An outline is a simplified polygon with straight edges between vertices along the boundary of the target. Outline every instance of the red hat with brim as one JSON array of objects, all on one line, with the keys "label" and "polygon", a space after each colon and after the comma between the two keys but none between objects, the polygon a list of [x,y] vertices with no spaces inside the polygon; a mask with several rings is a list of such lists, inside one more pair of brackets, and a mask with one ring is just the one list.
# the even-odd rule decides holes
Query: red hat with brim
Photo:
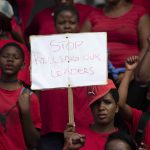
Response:
[{"label": "red hat with brim", "polygon": [[98,100],[104,96],[112,89],[116,89],[116,87],[112,80],[108,79],[107,84],[105,85],[100,85],[92,86],[88,87],[87,91],[88,97],[89,105],[93,104],[94,102]]}]

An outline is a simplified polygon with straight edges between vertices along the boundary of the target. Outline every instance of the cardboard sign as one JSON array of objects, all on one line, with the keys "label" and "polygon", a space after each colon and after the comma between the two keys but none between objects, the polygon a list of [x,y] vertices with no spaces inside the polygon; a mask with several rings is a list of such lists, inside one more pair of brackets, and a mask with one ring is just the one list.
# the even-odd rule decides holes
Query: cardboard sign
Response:
[{"label": "cardboard sign", "polygon": [[30,36],[31,50],[31,79],[32,83],[31,88],[34,89],[46,89],[66,87],[70,86],[73,87],[106,84],[107,82],[107,36],[105,32],[99,33],[87,33],[65,34],[60,34],[48,36]]}]

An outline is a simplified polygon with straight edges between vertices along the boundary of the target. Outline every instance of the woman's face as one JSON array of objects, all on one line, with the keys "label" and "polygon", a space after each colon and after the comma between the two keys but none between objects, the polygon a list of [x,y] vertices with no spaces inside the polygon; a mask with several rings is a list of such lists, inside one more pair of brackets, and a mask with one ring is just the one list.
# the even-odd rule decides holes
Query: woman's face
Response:
[{"label": "woman's face", "polygon": [[77,16],[70,11],[64,10],[66,11],[62,11],[58,16],[56,20],[55,27],[56,25],[56,29],[58,33],[76,33],[78,30],[78,21]]},{"label": "woman's face", "polygon": [[115,115],[118,111],[118,105],[115,101],[110,93],[107,94],[103,97],[97,101],[93,104],[92,105],[91,107],[93,116],[94,118],[95,124],[106,125],[108,125],[110,122],[110,124],[115,121],[114,120]]}]

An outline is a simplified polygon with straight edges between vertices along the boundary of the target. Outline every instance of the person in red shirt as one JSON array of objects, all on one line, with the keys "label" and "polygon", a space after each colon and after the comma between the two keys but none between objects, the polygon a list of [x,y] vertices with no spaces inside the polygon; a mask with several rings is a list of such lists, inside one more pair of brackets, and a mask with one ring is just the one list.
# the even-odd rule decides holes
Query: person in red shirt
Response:
[{"label": "person in red shirt", "polygon": [[148,0],[132,0],[132,1],[134,4],[142,6],[146,8],[149,13],[150,13],[150,1]]},{"label": "person in red shirt", "polygon": [[[90,14],[83,27],[81,31],[84,32],[107,32],[108,40],[109,58],[112,63],[113,66],[117,68],[124,67],[124,63],[128,57],[134,55],[139,55],[141,52],[141,57],[142,57],[148,45],[147,39],[149,35],[150,30],[149,25],[150,27],[150,19],[146,11],[143,7],[132,5],[131,1],[123,0],[106,0],[105,8],[94,11]],[[120,81],[119,77],[115,80]]]},{"label": "person in red shirt", "polygon": [[4,0],[1,0],[0,3],[0,39],[13,39],[19,42],[24,43],[25,43],[23,36],[23,34],[20,27],[17,22],[14,16],[14,12],[12,7],[10,3]]},{"label": "person in red shirt", "polygon": [[17,19],[17,21],[21,27],[21,30],[24,31],[26,27],[30,16],[33,8],[35,4],[35,0],[8,0],[11,4],[13,7],[15,12],[15,16]]},{"label": "person in red shirt", "polygon": [[[88,92],[89,95],[92,95],[90,99],[89,98],[89,103],[91,108],[94,120],[94,124],[90,126],[89,130],[85,129],[80,130],[76,129],[76,134],[73,127],[66,129],[65,133],[66,143],[63,150],[71,150],[80,149],[87,150],[91,149],[98,150],[104,150],[104,147],[106,143],[107,139],[110,135],[110,131],[113,132],[117,131],[115,126],[114,125],[114,117],[116,113],[117,111],[118,113],[118,106],[125,121],[129,129],[129,131],[133,138],[134,138],[142,115],[142,111],[131,107],[127,104],[126,105],[126,100],[128,89],[129,83],[133,76],[133,72],[135,69],[138,63],[138,58],[139,57],[135,56],[133,57],[129,57],[126,62],[126,69],[124,77],[121,82],[119,89],[119,95],[118,98],[120,100],[116,103],[117,100],[116,95],[118,92],[112,92],[112,90],[110,90],[115,88],[114,83],[110,80],[108,80],[108,84],[103,86],[93,86]],[[150,121],[148,121],[144,132],[144,136],[142,142],[136,144],[138,145],[137,149],[142,150],[149,150],[150,146]],[[101,134],[104,133],[106,134]]]},{"label": "person in red shirt", "polygon": [[30,64],[30,56],[29,51],[26,46],[20,43],[10,39],[6,39],[4,40],[0,40],[0,48],[1,48],[5,45],[11,42],[14,43],[15,43],[21,47],[23,51],[24,55],[24,64],[25,64],[23,68],[20,70],[19,69],[18,76],[18,80],[22,81],[25,85],[29,86],[30,84],[30,72],[29,68]]},{"label": "person in red shirt", "polygon": [[[94,11],[90,14],[81,31],[88,32],[92,31],[93,32],[107,32],[108,42],[108,47],[109,59],[114,67],[118,69],[125,67],[124,63],[128,57],[135,55],[139,55],[141,60],[147,48],[148,44],[147,39],[149,35],[150,31],[150,19],[148,14],[144,7],[136,5],[133,5],[130,0],[105,0],[106,4],[104,8],[96,11]],[[130,83],[130,89],[128,95],[127,102],[130,106],[135,107],[138,109],[144,110],[145,108],[145,102],[146,96],[145,98],[146,89],[141,87],[140,87],[139,83],[134,80]],[[123,70],[114,80],[117,85],[119,85],[124,74]],[[135,93],[137,94],[132,94]]]},{"label": "person in red shirt", "polygon": [[[67,89],[52,89],[50,90],[46,90],[40,91],[40,105],[41,109],[42,125],[41,137],[39,146],[39,150],[47,150],[51,149],[56,150],[62,150],[62,149],[64,142],[63,132],[68,122],[68,94]],[[74,33],[78,32],[79,26],[79,15],[76,9],[71,5],[62,5],[56,9],[54,17],[54,20],[56,28],[58,34],[69,33]],[[80,126],[86,128],[87,128],[89,123],[93,121],[90,109],[88,106],[88,103],[86,97],[86,87],[78,87],[71,89],[73,90],[74,108],[74,112],[75,122],[76,126]]]},{"label": "person in red shirt", "polygon": [[[127,122],[129,129],[129,130],[133,137],[135,137],[136,132],[143,112],[142,111],[131,107],[127,104],[126,105],[126,100],[128,91],[128,87],[130,82],[133,78],[134,72],[138,64],[138,56],[132,56],[128,58],[125,64],[126,64],[126,69],[125,74],[123,78],[119,87],[119,103],[120,109],[122,113],[122,114]],[[148,121],[148,122],[145,129],[144,130],[144,135],[143,140],[142,142],[147,145],[147,149],[150,149],[150,121]],[[136,143],[139,145],[142,143]]]},{"label": "person in red shirt", "polygon": [[[68,147],[74,146],[74,145],[79,148],[83,150],[87,150],[91,149],[96,150],[104,150],[104,147],[108,137],[111,133],[117,132],[119,130],[117,126],[115,124],[115,117],[119,110],[119,106],[118,103],[119,97],[118,92],[112,80],[108,79],[108,83],[105,85],[91,86],[87,87],[87,100],[89,103],[94,121],[87,129],[80,127],[76,127],[76,132],[81,134],[72,133],[71,138],[68,131],[71,129],[69,128],[67,132],[65,130],[65,137],[67,142],[65,146],[64,145],[64,150],[68,150],[69,148]],[[84,140],[85,138],[85,142],[84,144]],[[68,137],[69,134],[69,138]]]},{"label": "person in red shirt", "polygon": [[0,104],[1,102],[0,109],[0,149],[3,150],[11,150],[9,149],[17,150],[21,150],[32,149],[36,148],[38,141],[40,136],[39,131],[41,128],[41,122],[39,102],[37,96],[32,92],[28,89],[24,87],[17,77],[18,71],[24,67],[24,54],[22,49],[19,45],[14,42],[10,42],[2,46],[0,53],[0,66],[2,73],[0,79]]},{"label": "person in red shirt", "polygon": [[73,0],[55,0],[55,6],[51,7],[52,8],[47,8],[41,11],[35,15],[31,23],[27,28],[25,32],[25,33],[27,36],[34,35],[45,35],[52,34],[56,33],[55,27],[53,19],[55,9],[60,5],[63,4],[75,5],[74,6],[77,10],[79,12],[80,20],[80,26],[82,26],[86,18],[91,11],[95,9],[94,8],[88,5],[76,3],[74,4]]}]

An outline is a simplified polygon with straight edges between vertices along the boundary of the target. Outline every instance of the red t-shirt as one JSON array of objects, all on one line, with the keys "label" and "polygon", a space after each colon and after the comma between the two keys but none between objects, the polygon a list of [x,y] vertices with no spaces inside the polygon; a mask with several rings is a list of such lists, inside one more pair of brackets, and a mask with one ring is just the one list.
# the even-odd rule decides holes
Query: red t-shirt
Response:
[{"label": "red t-shirt", "polygon": [[150,14],[150,0],[133,0],[133,3],[141,6],[145,7]]},{"label": "red t-shirt", "polygon": [[131,9],[125,14],[119,17],[114,17],[116,18],[106,16],[103,11],[104,10],[94,11],[89,15],[89,18],[88,18],[92,25],[92,31],[95,32],[107,32],[108,44],[109,54],[109,58],[112,63],[115,67],[124,67],[124,63],[127,57],[135,55],[138,55],[140,50],[138,46],[138,35],[137,31],[138,25],[140,18],[146,14],[146,10],[142,7],[133,5]]},{"label": "red t-shirt", "polygon": [[[41,115],[42,119],[42,134],[45,134],[51,132],[64,132],[68,122],[68,96],[67,89],[53,89],[55,90],[51,90],[41,91],[40,98]],[[89,126],[93,121],[93,119],[90,108],[89,109],[87,98],[87,92],[85,87],[81,87],[79,88],[73,88],[74,108],[74,114],[76,127],[81,127],[85,128]]]},{"label": "red t-shirt", "polygon": [[[54,22],[53,20],[54,10],[56,7],[57,6],[51,8],[47,8],[43,10],[36,15],[35,16],[32,21],[28,28],[27,27],[26,34],[27,36],[32,35],[45,35],[52,34],[56,33],[55,28]],[[80,19],[80,25],[82,26],[86,18],[89,14],[90,12],[94,10],[94,8],[90,6],[81,4],[74,4],[75,7],[79,13]]]},{"label": "red t-shirt", "polygon": [[[77,133],[78,133],[82,134],[86,136],[85,143],[85,145],[81,148],[79,149],[82,150],[104,150],[104,147],[108,137],[111,133],[107,133],[103,134],[95,132],[90,129],[90,127],[87,129],[77,128]],[[115,132],[119,131],[118,130],[117,128]]]},{"label": "red t-shirt", "polygon": [[[12,30],[16,32],[21,36],[23,37],[23,32],[20,26],[17,22],[15,18],[16,17],[12,17],[11,22]],[[13,39],[13,37],[10,38]]]},{"label": "red t-shirt", "polygon": [[[0,149],[3,150],[26,150],[26,146],[24,138],[23,133],[18,106],[17,104],[18,98],[23,87],[19,88],[20,89],[10,91],[3,89],[0,88]],[[35,127],[39,129],[41,128],[41,124],[40,111],[39,102],[35,94],[32,93],[30,97],[30,111],[33,123],[34,123]]]},{"label": "red t-shirt", "polygon": [[[140,119],[142,115],[142,111],[138,110],[134,108],[130,108],[132,109],[132,121],[127,124],[131,133],[133,136],[134,137],[136,133],[139,123]],[[150,149],[150,121],[148,121],[148,123],[145,129],[145,134],[143,143],[144,141],[145,145],[146,143],[148,147],[148,150]]]},{"label": "red t-shirt", "polygon": [[33,8],[35,4],[35,0],[16,0],[17,6],[18,6],[19,16],[21,20],[22,31],[23,29],[23,32],[27,24]]}]

